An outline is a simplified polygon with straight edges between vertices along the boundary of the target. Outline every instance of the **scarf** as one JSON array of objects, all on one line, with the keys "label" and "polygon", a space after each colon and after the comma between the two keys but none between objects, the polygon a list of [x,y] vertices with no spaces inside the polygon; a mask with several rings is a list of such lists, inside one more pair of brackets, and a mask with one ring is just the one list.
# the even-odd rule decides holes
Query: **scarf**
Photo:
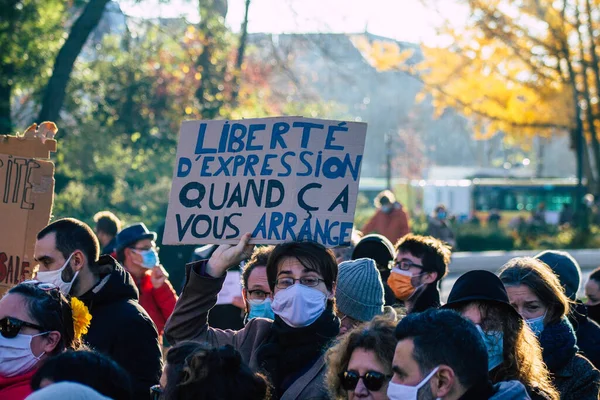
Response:
[{"label": "scarf", "polygon": [[307,327],[293,328],[287,325],[279,316],[275,316],[268,338],[257,350],[257,359],[259,367],[266,373],[275,389],[275,398],[280,398],[288,387],[298,378],[312,367],[315,361],[326,351],[329,343],[339,335],[340,322],[333,312],[333,303],[328,301],[327,308],[315,322]]},{"label": "scarf", "polygon": [[410,313],[417,313],[425,311],[428,309],[433,308],[437,309],[437,308],[441,307],[440,294],[437,285],[439,284],[436,282],[426,285],[424,289],[421,293],[417,293],[416,296],[413,307]]},{"label": "scarf", "polygon": [[565,316],[558,323],[547,325],[541,333],[539,339],[542,350],[543,360],[549,368],[550,372],[555,373],[564,368],[577,352],[576,339],[575,333],[572,326]]}]

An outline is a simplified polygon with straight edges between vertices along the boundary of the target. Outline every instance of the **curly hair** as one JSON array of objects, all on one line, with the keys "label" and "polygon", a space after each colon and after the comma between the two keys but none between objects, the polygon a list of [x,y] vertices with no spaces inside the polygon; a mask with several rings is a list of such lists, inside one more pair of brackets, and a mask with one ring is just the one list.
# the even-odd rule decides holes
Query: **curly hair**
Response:
[{"label": "curly hair", "polygon": [[394,331],[396,326],[396,313],[390,313],[376,317],[371,321],[360,325],[345,335],[332,347],[326,353],[327,366],[326,381],[331,397],[337,399],[347,399],[347,392],[341,387],[340,374],[347,370],[351,356],[356,349],[361,349],[373,351],[377,359],[385,369],[385,374],[392,375],[392,362],[397,341],[394,335]]},{"label": "curly hair", "polygon": [[494,383],[513,380],[519,381],[534,392],[543,394],[545,398],[552,400],[559,400],[559,394],[553,385],[547,368],[543,361],[541,349],[537,339],[531,330],[525,328],[525,322],[516,314],[507,308],[511,306],[482,300],[460,303],[452,308],[462,313],[470,306],[477,307],[481,315],[481,328],[487,331],[503,331],[503,364],[491,371],[490,378]]},{"label": "curly hair", "polygon": [[532,291],[547,308],[547,314],[544,323],[551,324],[557,323],[570,312],[570,302],[556,274],[545,264],[541,261],[530,257],[520,257],[509,260],[500,271],[499,276],[504,285],[508,287],[512,286],[525,285]]},{"label": "curly hair", "polygon": [[22,296],[27,307],[27,312],[34,321],[49,332],[54,331],[59,332],[61,337],[59,342],[53,351],[50,355],[55,355],[60,353],[67,349],[76,350],[83,347],[81,340],[75,337],[73,317],[70,300],[70,296],[65,297],[58,289],[48,290],[48,291],[40,289],[37,284],[33,283],[22,283],[10,289],[7,294],[16,294]]},{"label": "curly hair", "polygon": [[271,389],[266,377],[259,373],[254,373],[242,360],[240,353],[231,346],[227,345],[220,348],[211,348],[208,344],[188,341],[184,341],[171,348],[167,354],[167,383],[162,398],[169,400],[202,400],[207,399],[238,400],[269,400],[271,396]]}]

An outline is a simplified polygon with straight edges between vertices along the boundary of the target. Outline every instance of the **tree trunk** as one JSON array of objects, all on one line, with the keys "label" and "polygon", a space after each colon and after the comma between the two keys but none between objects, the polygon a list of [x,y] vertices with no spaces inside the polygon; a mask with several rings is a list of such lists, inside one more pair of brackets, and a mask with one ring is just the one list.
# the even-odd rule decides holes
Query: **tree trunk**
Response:
[{"label": "tree trunk", "polygon": [[66,93],[66,89],[75,62],[90,34],[98,24],[104,11],[105,7],[109,0],[89,0],[82,13],[73,25],[67,39],[61,48],[55,60],[52,75],[47,85],[42,102],[42,107],[38,117],[38,122],[49,120],[54,121],[58,120],[60,111],[64,102]]},{"label": "tree trunk", "polygon": [[4,64],[0,66],[0,134],[7,134],[12,133],[13,129],[12,123],[11,110],[12,85],[8,80],[13,76],[12,69],[13,69],[11,64]]},{"label": "tree trunk", "polygon": [[245,10],[244,19],[241,26],[240,39],[237,55],[236,64],[236,69],[234,72],[234,84],[232,93],[231,98],[231,102],[233,105],[237,104],[238,97],[240,89],[241,81],[241,77],[242,67],[244,59],[247,42],[248,32],[248,21],[249,9],[251,0],[245,0]]}]

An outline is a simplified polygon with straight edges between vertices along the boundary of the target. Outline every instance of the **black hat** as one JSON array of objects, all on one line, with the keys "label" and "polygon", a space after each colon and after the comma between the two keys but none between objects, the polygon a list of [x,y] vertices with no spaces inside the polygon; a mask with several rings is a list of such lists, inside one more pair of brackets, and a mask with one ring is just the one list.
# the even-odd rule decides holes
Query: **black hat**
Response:
[{"label": "black hat", "polygon": [[500,278],[491,272],[483,270],[474,270],[466,273],[459,277],[453,286],[449,295],[448,300],[444,308],[453,308],[458,304],[475,301],[486,301],[491,302],[505,306],[515,314],[520,316],[516,310],[511,305],[505,288]]},{"label": "black hat", "polygon": [[368,258],[373,259],[379,268],[387,268],[389,262],[395,258],[395,252],[393,244],[384,236],[377,234],[369,234],[371,235],[364,236],[356,245],[352,253],[351,259],[354,260],[362,258]]},{"label": "black hat", "polygon": [[149,231],[144,223],[139,223],[128,226],[119,232],[116,238],[116,251],[119,251],[130,245],[139,241],[147,239],[156,240],[157,236],[156,232]]}]

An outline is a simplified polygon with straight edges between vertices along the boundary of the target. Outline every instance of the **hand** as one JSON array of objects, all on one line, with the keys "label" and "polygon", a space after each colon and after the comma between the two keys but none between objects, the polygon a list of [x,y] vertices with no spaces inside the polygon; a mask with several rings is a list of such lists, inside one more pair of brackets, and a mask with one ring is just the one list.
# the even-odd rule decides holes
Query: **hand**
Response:
[{"label": "hand", "polygon": [[238,264],[242,261],[250,257],[254,248],[254,245],[250,245],[249,241],[251,237],[251,233],[246,233],[241,237],[239,242],[236,246],[228,245],[220,245],[210,258],[206,268],[206,273],[215,278],[222,277],[228,269]]},{"label": "hand", "polygon": [[154,288],[157,289],[161,287],[167,280],[169,276],[168,272],[160,265],[156,265],[158,266],[153,267],[151,274],[151,282]]}]

